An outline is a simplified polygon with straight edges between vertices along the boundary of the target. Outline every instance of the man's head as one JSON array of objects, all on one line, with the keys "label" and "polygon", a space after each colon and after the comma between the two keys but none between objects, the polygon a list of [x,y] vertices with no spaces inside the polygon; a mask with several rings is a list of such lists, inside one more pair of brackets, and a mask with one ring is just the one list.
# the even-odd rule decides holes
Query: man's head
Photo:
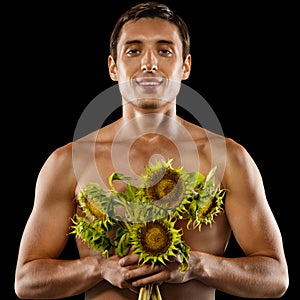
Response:
[{"label": "man's head", "polygon": [[108,66],[111,79],[118,82],[120,91],[122,95],[123,100],[137,107],[151,109],[161,108],[169,103],[173,103],[180,89],[181,81],[186,80],[189,76],[191,67],[190,42],[187,26],[181,18],[173,13],[167,6],[154,2],[150,2],[137,5],[123,14],[119,19],[111,36],[111,53],[108,58]]},{"label": "man's head", "polygon": [[160,18],[164,20],[168,21],[174,24],[178,28],[179,34],[181,38],[182,44],[182,53],[183,61],[185,60],[190,51],[190,37],[188,28],[186,24],[181,17],[177,15],[172,11],[164,4],[156,2],[144,2],[146,3],[141,3],[133,7],[127,11],[120,17],[115,26],[110,38],[110,51],[111,55],[116,63],[117,57],[117,47],[121,31],[124,25],[129,21],[136,21],[142,18]]}]

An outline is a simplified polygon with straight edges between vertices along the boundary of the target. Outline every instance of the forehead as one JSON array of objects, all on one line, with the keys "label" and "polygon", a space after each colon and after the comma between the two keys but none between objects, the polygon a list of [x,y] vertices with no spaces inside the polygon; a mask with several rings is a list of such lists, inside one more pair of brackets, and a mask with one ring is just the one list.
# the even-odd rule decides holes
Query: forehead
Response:
[{"label": "forehead", "polygon": [[175,44],[181,42],[179,31],[176,25],[166,20],[159,18],[143,18],[136,20],[131,20],[124,24],[120,34],[119,40],[119,44],[125,44],[132,40],[141,41],[141,42],[145,41],[157,41],[164,40],[169,41]]}]

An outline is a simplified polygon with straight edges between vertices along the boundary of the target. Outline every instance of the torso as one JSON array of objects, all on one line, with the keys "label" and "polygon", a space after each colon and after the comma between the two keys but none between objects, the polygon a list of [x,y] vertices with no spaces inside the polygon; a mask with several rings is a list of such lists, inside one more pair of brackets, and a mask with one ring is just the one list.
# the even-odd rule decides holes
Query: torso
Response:
[{"label": "torso", "polygon": [[[88,139],[74,145],[74,156],[73,160],[78,183],[77,188],[77,192],[88,182],[100,182],[105,188],[109,188],[108,181],[108,177],[115,171],[134,177],[145,172],[145,167],[149,162],[162,157],[166,160],[173,158],[173,167],[177,168],[183,165],[185,171],[189,172],[194,171],[199,171],[206,175],[216,162],[220,167],[216,175],[217,180],[222,181],[225,165],[224,156],[224,140],[214,135],[209,139],[202,128],[191,126],[189,129],[193,137],[193,142],[189,141],[180,141],[180,145],[184,144],[184,147],[176,145],[176,142],[162,136],[156,137],[152,136],[150,139],[138,138],[134,142],[128,141],[122,142],[117,140],[118,148],[112,141],[106,140],[99,140],[99,135],[95,133],[91,135]],[[183,239],[190,246],[191,250],[197,250],[219,255],[223,254],[229,240],[231,231],[224,211],[215,217],[215,221],[212,226],[206,225],[202,225],[201,230],[195,229],[187,229],[187,225],[186,221],[179,221],[176,226],[183,228]],[[215,290],[208,287],[195,280],[193,280],[180,285],[164,283],[160,288],[164,300],[173,299],[199,299],[200,294],[202,299],[211,300],[215,298]],[[125,289],[119,289],[112,286],[107,281],[103,281],[86,293],[86,299],[137,299],[137,295]],[[89,255],[91,250],[78,241],[78,247],[80,256],[84,256]],[[85,157],[85,161],[80,160],[76,160],[76,154],[80,154],[80,158],[84,152]],[[121,191],[124,187],[121,182],[115,186]]]}]

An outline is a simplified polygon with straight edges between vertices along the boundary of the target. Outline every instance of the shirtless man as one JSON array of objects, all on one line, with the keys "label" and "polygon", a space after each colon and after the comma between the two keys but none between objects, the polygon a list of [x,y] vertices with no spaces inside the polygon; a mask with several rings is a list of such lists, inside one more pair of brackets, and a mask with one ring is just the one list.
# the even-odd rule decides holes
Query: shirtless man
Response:
[{"label": "shirtless man", "polygon": [[[15,279],[15,293],[22,299],[50,299],[67,297],[84,293],[87,300],[114,299],[136,299],[140,287],[152,283],[159,283],[163,299],[197,299],[214,300],[216,289],[235,296],[253,298],[279,298],[286,292],[289,283],[288,270],[280,231],[267,201],[261,176],[257,166],[244,147],[234,141],[195,125],[179,117],[176,113],[176,98],[181,82],[189,77],[191,69],[191,56],[189,52],[189,37],[187,29],[183,21],[162,4],[149,3],[138,5],[127,12],[117,23],[111,39],[111,54],[108,59],[108,67],[111,79],[118,82],[122,98],[122,118],[76,141],[59,148],[51,154],[40,171],[37,181],[34,207],[25,228],[20,246]],[[177,168],[183,165],[187,171],[199,171],[205,175],[214,164],[219,165],[216,176],[222,187],[227,189],[223,212],[217,216],[212,227],[203,225],[201,230],[187,230],[183,220],[180,225],[184,232],[183,238],[191,248],[188,272],[179,272],[179,261],[170,262],[167,266],[157,265],[153,268],[146,265],[138,265],[138,254],[130,254],[120,259],[116,254],[106,258],[90,249],[77,238],[77,242],[80,258],[72,260],[58,259],[68,240],[71,224],[70,219],[78,209],[74,200],[81,187],[90,181],[99,181],[108,189],[108,177],[115,171],[127,173],[131,175],[144,173],[144,168],[157,158],[173,158],[173,166]],[[244,253],[244,257],[228,258],[223,256],[231,234],[233,234]],[[177,145],[183,145],[184,151],[178,149]],[[122,191],[121,183],[117,188]]]}]

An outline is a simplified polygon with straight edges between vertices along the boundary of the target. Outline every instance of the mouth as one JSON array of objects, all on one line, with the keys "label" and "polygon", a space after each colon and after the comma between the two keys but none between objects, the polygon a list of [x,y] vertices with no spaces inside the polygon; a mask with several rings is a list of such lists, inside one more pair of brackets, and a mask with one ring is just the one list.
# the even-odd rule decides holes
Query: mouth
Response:
[{"label": "mouth", "polygon": [[158,87],[162,84],[163,80],[162,78],[154,77],[146,77],[148,78],[142,77],[144,78],[136,78],[136,81],[137,85],[143,88],[148,89],[150,88],[151,89]]}]

